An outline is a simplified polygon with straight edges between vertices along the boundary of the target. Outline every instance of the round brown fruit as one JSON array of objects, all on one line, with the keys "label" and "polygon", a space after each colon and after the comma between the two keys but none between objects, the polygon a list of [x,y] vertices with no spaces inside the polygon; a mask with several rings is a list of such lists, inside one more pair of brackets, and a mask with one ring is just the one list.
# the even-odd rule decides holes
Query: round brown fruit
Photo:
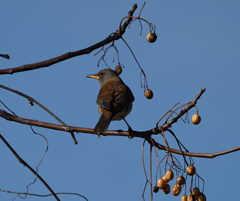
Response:
[{"label": "round brown fruit", "polygon": [[145,92],[145,95],[147,99],[152,99],[153,97],[153,92],[149,89],[148,88]]},{"label": "round brown fruit", "polygon": [[206,201],[206,196],[205,195],[201,193],[198,197],[198,201]]},{"label": "round brown fruit", "polygon": [[196,188],[193,188],[192,193],[195,197],[198,197],[200,195],[200,191],[198,187],[194,187]]},{"label": "round brown fruit", "polygon": [[154,33],[150,32],[147,36],[147,41],[150,43],[152,43],[156,41],[157,37],[158,36]]},{"label": "round brown fruit", "polygon": [[169,181],[166,176],[166,175],[162,177],[163,181],[164,179],[167,184]]},{"label": "round brown fruit", "polygon": [[118,75],[120,75],[122,72],[122,67],[119,65],[115,67],[115,70]]},{"label": "round brown fruit", "polygon": [[195,196],[191,194],[189,194],[187,198],[187,201],[195,201]]},{"label": "round brown fruit", "polygon": [[181,191],[181,186],[179,184],[175,184],[174,187],[176,187],[180,189]]},{"label": "round brown fruit", "polygon": [[166,182],[164,179],[159,179],[157,182],[157,184],[158,188],[163,189],[164,189],[167,183]]},{"label": "round brown fruit", "polygon": [[193,165],[189,165],[187,168],[187,174],[192,176],[193,175],[196,173],[196,169]]},{"label": "round brown fruit", "polygon": [[201,119],[200,115],[198,114],[194,114],[192,117],[192,123],[196,125],[200,123]]},{"label": "round brown fruit", "polygon": [[182,185],[185,183],[185,178],[182,176],[181,176],[177,178],[177,184]]},{"label": "round brown fruit", "polygon": [[169,194],[170,192],[170,185],[167,183],[166,182],[165,189],[164,187],[163,191],[165,194]]},{"label": "round brown fruit", "polygon": [[156,186],[153,187],[153,192],[156,193],[158,192],[159,188]]},{"label": "round brown fruit", "polygon": [[174,186],[172,190],[172,192],[174,196],[178,196],[180,194],[181,190],[182,189],[176,186]]},{"label": "round brown fruit", "polygon": [[181,198],[181,201],[187,201],[187,195],[183,195]]},{"label": "round brown fruit", "polygon": [[174,178],[174,174],[172,170],[168,170],[166,173],[166,177],[168,181],[169,179],[169,181],[173,179]]}]

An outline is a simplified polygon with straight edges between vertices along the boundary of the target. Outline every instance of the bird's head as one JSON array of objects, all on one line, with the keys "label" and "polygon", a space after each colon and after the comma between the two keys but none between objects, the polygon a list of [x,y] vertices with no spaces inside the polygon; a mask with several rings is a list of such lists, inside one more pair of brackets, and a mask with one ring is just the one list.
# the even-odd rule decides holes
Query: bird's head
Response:
[{"label": "bird's head", "polygon": [[121,80],[119,76],[118,76],[116,72],[110,69],[104,69],[100,71],[96,74],[92,74],[87,76],[89,78],[94,78],[98,80],[101,86],[101,87],[107,82],[111,80],[112,80],[116,81]]}]

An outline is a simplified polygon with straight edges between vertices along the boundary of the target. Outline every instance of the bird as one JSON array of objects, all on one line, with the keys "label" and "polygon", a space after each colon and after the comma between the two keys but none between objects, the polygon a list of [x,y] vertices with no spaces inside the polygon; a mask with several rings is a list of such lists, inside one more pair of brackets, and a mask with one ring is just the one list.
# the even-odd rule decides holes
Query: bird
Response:
[{"label": "bird", "polygon": [[86,77],[90,78],[94,78],[98,80],[100,84],[100,90],[97,99],[96,103],[98,107],[98,110],[101,115],[97,124],[94,129],[94,133],[97,133],[99,137],[101,133],[105,132],[108,128],[111,121],[118,120],[124,120],[128,127],[129,131],[129,138],[131,138],[130,134],[131,128],[125,119],[126,116],[131,112],[132,108],[132,104],[135,99],[132,92],[129,87],[125,84],[116,72],[110,69],[102,69],[98,73],[89,75]]}]

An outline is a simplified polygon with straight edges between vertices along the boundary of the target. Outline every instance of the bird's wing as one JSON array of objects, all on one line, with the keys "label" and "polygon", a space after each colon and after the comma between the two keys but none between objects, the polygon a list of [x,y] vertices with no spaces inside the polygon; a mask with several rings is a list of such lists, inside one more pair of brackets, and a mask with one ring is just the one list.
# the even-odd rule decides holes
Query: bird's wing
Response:
[{"label": "bird's wing", "polygon": [[100,107],[111,111],[114,112],[118,111],[122,109],[129,104],[134,101],[134,97],[130,89],[121,81],[110,81],[103,85],[99,92],[97,100],[97,105]]}]

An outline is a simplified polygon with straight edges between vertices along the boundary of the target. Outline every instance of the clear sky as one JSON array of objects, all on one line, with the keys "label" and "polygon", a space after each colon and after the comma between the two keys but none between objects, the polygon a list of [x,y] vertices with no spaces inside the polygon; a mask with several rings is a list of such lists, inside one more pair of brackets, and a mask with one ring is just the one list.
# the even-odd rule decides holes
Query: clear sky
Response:
[{"label": "clear sky", "polygon": [[[149,87],[154,93],[154,99],[147,100],[140,85],[140,70],[126,45],[120,40],[115,42],[120,55],[120,62],[125,66],[121,77],[134,93],[135,100],[131,114],[126,118],[133,130],[144,131],[155,127],[157,121],[176,103],[186,103],[193,100],[203,87],[207,89],[197,104],[202,121],[198,126],[179,121],[171,128],[189,151],[200,153],[212,153],[222,151],[240,146],[239,124],[240,94],[240,1],[236,0],[229,1],[219,0],[183,0],[159,1],[147,1],[141,16],[156,25],[157,41],[151,44],[146,41],[146,36],[149,32],[149,27],[143,22],[142,36],[140,36],[140,26],[138,22],[133,23],[123,36],[130,46],[147,76]],[[43,61],[68,52],[86,48],[104,39],[111,33],[117,30],[120,22],[132,7],[134,2],[138,4],[138,8],[134,15],[137,16],[144,2],[128,0],[116,1],[111,0],[69,1],[34,1],[27,0],[23,1],[3,1],[0,7],[0,54],[10,54],[11,60],[0,58],[0,68],[3,69]],[[35,127],[35,131],[45,136],[49,144],[48,151],[39,168],[39,173],[55,192],[72,192],[82,194],[90,200],[140,200],[145,183],[145,177],[142,164],[142,139],[135,138],[130,140],[125,137],[106,137],[79,133],[75,135],[80,144],[74,145],[70,134],[60,131],[49,130]],[[94,55],[98,50],[90,54],[73,58],[46,68],[9,75],[1,75],[0,83],[29,95],[44,105],[70,126],[93,128],[99,119],[96,103],[96,99],[100,86],[97,81],[85,77],[107,67],[102,61],[98,68],[97,63],[102,54]],[[240,172],[240,151],[212,159],[193,158],[198,173],[205,181],[204,192],[209,200],[229,200],[238,197]],[[7,121],[0,117],[0,132],[21,157],[35,169],[46,148],[46,141],[40,136],[33,134],[29,126]],[[0,140],[0,189],[24,192],[27,185],[33,181],[35,177],[27,168],[20,164],[4,143]],[[56,120],[36,105],[31,107],[27,100],[3,89],[0,89],[0,99],[14,112],[21,117],[59,124]],[[29,193],[50,194],[39,180],[29,188]],[[180,200],[181,196],[165,195],[161,192],[154,194],[154,200],[165,199],[169,201]],[[122,121],[111,123],[109,130],[127,130],[126,124]],[[118,62],[112,63],[114,51],[110,50],[107,55],[107,64],[114,69]],[[149,174],[149,145],[145,146],[145,160],[147,173]],[[0,200],[12,200],[16,195],[0,192]],[[82,200],[84,199],[71,195],[59,195],[61,200]],[[157,159],[153,155],[153,181],[155,182]],[[166,133],[170,147],[177,148],[175,141]],[[150,200],[150,190],[148,185],[145,196],[145,200]],[[164,144],[162,136],[153,136],[159,143]],[[44,200],[38,197],[28,196],[26,200]],[[165,155],[165,151],[157,151],[161,160]],[[193,109],[189,113],[191,117],[197,111]],[[55,200],[52,196],[45,200]],[[178,157],[179,161],[183,164],[183,159]],[[191,182],[187,181],[187,190]],[[7,109],[0,104],[0,109]],[[169,185],[173,186],[173,180]]]}]

